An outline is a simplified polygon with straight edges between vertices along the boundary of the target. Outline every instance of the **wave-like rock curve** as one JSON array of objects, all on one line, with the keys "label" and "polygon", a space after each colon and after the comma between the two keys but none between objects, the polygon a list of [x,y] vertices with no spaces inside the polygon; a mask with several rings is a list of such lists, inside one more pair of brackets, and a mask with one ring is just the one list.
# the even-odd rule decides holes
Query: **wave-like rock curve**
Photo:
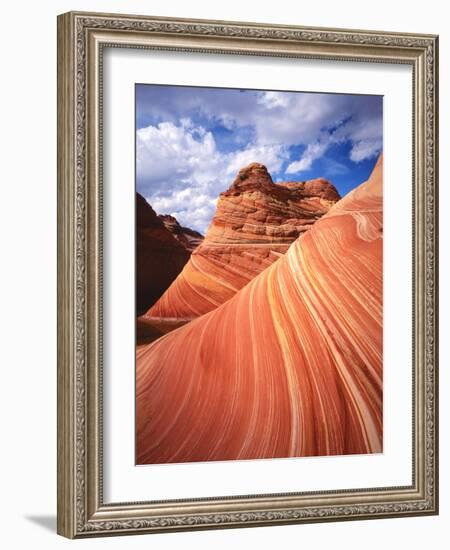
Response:
[{"label": "wave-like rock curve", "polygon": [[228,300],[257,275],[284,254],[295,239],[310,228],[340,197],[333,185],[323,178],[302,182],[274,183],[265,166],[258,163],[253,163],[240,171],[230,188],[219,196],[216,212],[203,242],[194,252],[181,273],[155,305],[142,317],[142,321],[156,319],[193,319],[214,309]]},{"label": "wave-like rock curve", "polygon": [[380,157],[369,180],[341,200],[307,232],[297,239],[286,254],[266,269],[225,304],[137,351],[137,460],[138,464],[372,453],[382,452],[382,161]]}]

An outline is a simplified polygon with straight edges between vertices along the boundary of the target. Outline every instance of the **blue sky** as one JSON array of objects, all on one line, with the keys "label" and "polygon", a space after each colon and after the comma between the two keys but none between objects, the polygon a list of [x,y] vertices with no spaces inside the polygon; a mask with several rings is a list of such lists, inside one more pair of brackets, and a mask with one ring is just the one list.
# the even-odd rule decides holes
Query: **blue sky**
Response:
[{"label": "blue sky", "polygon": [[214,212],[218,195],[229,187],[239,169],[251,162],[259,162],[266,165],[274,181],[301,181],[323,176],[333,182],[342,196],[367,179],[382,148],[382,96],[376,96],[190,87],[137,84],[136,89],[136,187],[159,214],[172,214],[183,224],[205,233]]}]

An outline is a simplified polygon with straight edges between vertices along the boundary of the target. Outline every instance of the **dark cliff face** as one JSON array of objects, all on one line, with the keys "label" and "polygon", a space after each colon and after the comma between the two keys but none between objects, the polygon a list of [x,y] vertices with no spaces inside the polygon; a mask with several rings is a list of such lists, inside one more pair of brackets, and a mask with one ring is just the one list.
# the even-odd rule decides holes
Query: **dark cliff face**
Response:
[{"label": "dark cliff face", "polygon": [[203,235],[196,231],[187,227],[181,226],[178,221],[175,217],[170,215],[164,214],[157,217],[162,221],[164,225],[185,248],[191,252],[203,241]]},{"label": "dark cliff face", "polygon": [[136,312],[139,316],[155,303],[180,273],[190,256],[190,251],[183,246],[167,228],[152,208],[142,196],[136,193]]}]

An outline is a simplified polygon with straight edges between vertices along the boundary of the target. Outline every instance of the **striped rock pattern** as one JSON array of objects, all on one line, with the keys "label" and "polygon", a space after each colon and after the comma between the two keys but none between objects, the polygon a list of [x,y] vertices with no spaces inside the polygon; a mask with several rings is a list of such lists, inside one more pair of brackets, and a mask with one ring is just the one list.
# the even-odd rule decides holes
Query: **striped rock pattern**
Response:
[{"label": "striped rock pattern", "polygon": [[138,464],[372,453],[382,452],[382,161],[380,157],[369,180],[345,197],[292,245],[286,255],[270,266],[222,306],[137,351],[137,460]]},{"label": "striped rock pattern", "polygon": [[230,188],[220,195],[216,212],[203,243],[196,249],[181,273],[157,303],[143,316],[142,320],[161,319],[192,319],[212,310],[228,300],[258,274],[284,254],[295,239],[313,225],[340,197],[333,185],[323,178],[304,182],[289,182],[274,184],[265,166],[253,163],[240,171]]}]

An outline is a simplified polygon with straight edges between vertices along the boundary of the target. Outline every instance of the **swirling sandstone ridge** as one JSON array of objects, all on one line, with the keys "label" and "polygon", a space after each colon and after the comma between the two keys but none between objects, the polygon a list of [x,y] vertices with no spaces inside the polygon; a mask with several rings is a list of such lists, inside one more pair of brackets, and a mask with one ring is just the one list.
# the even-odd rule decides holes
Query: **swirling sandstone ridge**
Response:
[{"label": "swirling sandstone ridge", "polygon": [[292,242],[326,212],[340,197],[333,185],[323,178],[304,182],[289,182],[274,184],[265,166],[253,163],[241,170],[230,188],[220,195],[216,212],[203,242],[195,251],[179,276],[162,297],[144,316],[142,320],[161,319],[192,319],[212,310],[228,300],[258,274],[284,254]]},{"label": "swirling sandstone ridge", "polygon": [[369,180],[340,201],[307,232],[297,239],[286,254],[264,271],[222,306],[137,351],[137,463],[154,463],[371,453],[382,452],[382,161],[380,157]]}]

